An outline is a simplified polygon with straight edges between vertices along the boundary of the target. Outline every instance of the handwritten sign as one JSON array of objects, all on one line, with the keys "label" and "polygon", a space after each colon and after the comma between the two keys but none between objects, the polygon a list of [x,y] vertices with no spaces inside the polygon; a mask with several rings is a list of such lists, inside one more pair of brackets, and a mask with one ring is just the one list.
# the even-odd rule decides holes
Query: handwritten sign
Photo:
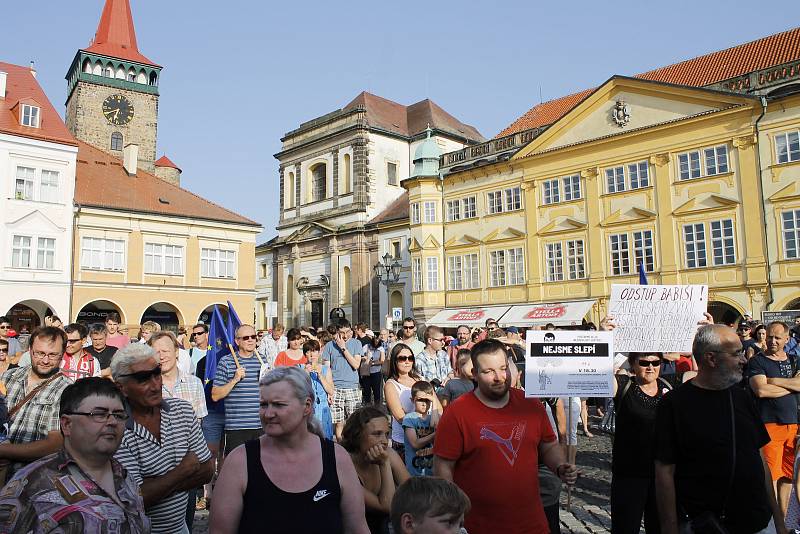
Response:
[{"label": "handwritten sign", "polygon": [[527,349],[525,370],[526,374],[525,391],[527,397],[613,397],[613,369],[614,357],[612,332],[598,331],[559,331],[528,331],[526,337]]},{"label": "handwritten sign", "polygon": [[612,286],[608,315],[614,317],[616,325],[614,332],[614,348],[620,352],[690,352],[698,321],[702,319],[707,308],[708,288],[704,285],[628,285],[616,284]]}]

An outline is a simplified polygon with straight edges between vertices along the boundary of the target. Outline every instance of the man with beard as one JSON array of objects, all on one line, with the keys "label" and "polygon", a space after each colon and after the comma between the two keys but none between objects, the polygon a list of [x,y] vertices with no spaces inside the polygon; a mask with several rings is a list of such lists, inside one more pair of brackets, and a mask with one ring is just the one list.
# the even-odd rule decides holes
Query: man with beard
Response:
[{"label": "man with beard", "polygon": [[60,399],[60,422],[64,440],[62,449],[21,469],[0,493],[0,532],[36,532],[45,531],[72,532],[118,532],[122,534],[143,534],[151,531],[137,483],[113,457],[121,442],[125,421],[128,417],[118,388],[113,382],[99,377],[87,377],[65,388]]},{"label": "man with beard", "polygon": [[697,377],[663,397],[657,408],[655,459],[656,494],[662,534],[678,534],[680,517],[689,516],[697,533],[718,520],[730,534],[760,532],[769,526],[772,517],[777,533],[786,532],[774,495],[769,469],[760,449],[770,442],[770,437],[747,391],[736,385],[741,381],[745,359],[741,341],[734,330],[723,325],[704,325],[699,328],[693,343],[693,355],[698,365]]},{"label": "man with beard", "polygon": [[449,406],[439,423],[434,448],[434,474],[458,485],[472,501],[472,508],[465,520],[465,526],[471,534],[498,533],[529,533],[550,531],[539,492],[538,464],[542,462],[567,484],[573,484],[577,477],[577,467],[566,462],[564,451],[557,441],[543,406],[538,400],[525,398],[523,390],[511,389],[507,354],[504,345],[497,340],[489,339],[476,344],[472,349],[473,374],[478,387]]},{"label": "man with beard", "polygon": [[10,426],[8,442],[0,444],[0,463],[12,462],[9,476],[23,465],[53,453],[61,448],[63,441],[60,431],[59,410],[59,400],[64,390],[71,382],[59,372],[59,366],[66,347],[66,333],[62,330],[52,326],[38,328],[32,333],[30,342],[31,366],[21,367],[8,370],[0,378],[7,388],[6,400],[9,411]]},{"label": "man with beard", "polygon": [[474,344],[471,341],[471,331],[469,327],[465,325],[461,325],[457,327],[456,337],[447,348],[448,356],[450,360],[451,366],[454,370],[458,368],[456,362],[459,350],[464,349],[471,349]]}]

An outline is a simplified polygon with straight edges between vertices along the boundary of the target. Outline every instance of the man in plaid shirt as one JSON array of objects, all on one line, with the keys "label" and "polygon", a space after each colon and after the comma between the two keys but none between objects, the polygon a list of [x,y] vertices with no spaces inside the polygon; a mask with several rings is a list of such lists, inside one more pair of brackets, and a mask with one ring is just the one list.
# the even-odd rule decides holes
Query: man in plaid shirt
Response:
[{"label": "man in plaid shirt", "polygon": [[428,326],[425,331],[425,349],[415,356],[415,369],[421,376],[423,380],[430,382],[434,380],[438,380],[438,386],[443,386],[448,380],[454,376],[449,357],[444,349],[445,344],[443,330],[436,326]]},{"label": "man in plaid shirt", "polygon": [[7,388],[6,402],[10,412],[31,392],[39,386],[34,396],[25,403],[14,415],[10,422],[9,441],[0,444],[0,461],[12,462],[8,477],[12,476],[14,471],[26,464],[55,452],[62,448],[63,438],[60,431],[59,408],[61,394],[71,381],[59,373],[59,368],[66,345],[66,333],[55,327],[41,327],[32,332],[30,344],[31,366],[21,367],[8,370],[0,378]]}]

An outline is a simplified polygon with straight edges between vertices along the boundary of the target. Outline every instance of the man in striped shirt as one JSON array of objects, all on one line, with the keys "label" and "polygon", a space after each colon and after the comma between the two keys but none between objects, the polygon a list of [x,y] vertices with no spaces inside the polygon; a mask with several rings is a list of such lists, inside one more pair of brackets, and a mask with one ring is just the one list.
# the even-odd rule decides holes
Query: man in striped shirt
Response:
[{"label": "man in striped shirt", "polygon": [[230,354],[225,355],[218,363],[211,395],[215,402],[225,398],[225,451],[226,455],[238,446],[250,440],[260,437],[263,432],[259,416],[259,379],[262,362],[261,356],[256,353],[257,335],[255,330],[251,325],[243,324],[236,330],[235,340],[239,348],[238,361]]},{"label": "man in striped shirt", "polygon": [[186,522],[187,491],[211,481],[214,469],[212,457],[203,437],[199,422],[190,403],[180,398],[163,398],[161,370],[155,351],[145,344],[131,344],[116,352],[111,364],[112,377],[118,383],[127,402],[131,417],[127,422],[121,445],[115,457],[124,466],[139,485],[147,513],[150,517],[152,534],[185,534],[189,532]]}]

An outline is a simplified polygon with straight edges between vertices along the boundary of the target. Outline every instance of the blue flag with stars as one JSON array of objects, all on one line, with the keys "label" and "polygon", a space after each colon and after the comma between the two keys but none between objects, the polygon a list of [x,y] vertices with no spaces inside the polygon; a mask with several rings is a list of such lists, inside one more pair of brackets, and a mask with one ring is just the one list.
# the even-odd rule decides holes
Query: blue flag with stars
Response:
[{"label": "blue flag with stars", "polygon": [[205,378],[206,383],[213,381],[218,363],[222,357],[230,352],[229,348],[229,344],[233,340],[229,340],[225,322],[217,306],[215,305],[210,321],[209,334],[209,347],[206,355]]},{"label": "blue flag with stars", "polygon": [[229,342],[231,343],[234,349],[238,351],[238,345],[236,344],[235,337],[236,331],[242,323],[241,322],[231,302],[227,301],[228,308],[227,323],[227,334]]},{"label": "blue flag with stars", "polygon": [[645,264],[641,263],[639,265],[639,281],[640,285],[648,285],[648,282],[644,265]]}]

